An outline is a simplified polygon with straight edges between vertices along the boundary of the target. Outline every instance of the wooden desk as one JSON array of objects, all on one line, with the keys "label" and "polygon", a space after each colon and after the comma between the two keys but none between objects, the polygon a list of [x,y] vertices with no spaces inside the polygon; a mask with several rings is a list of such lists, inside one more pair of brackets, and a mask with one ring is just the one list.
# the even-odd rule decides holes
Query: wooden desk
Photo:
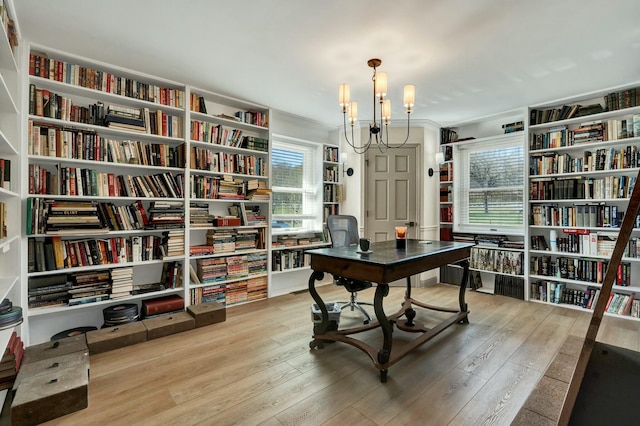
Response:
[{"label": "wooden desk", "polygon": [[[315,324],[313,339],[310,343],[310,348],[323,349],[325,341],[337,341],[353,345],[366,353],[380,371],[382,382],[386,382],[388,368],[412,351],[431,339],[450,326],[456,323],[468,323],[468,310],[465,301],[465,293],[468,271],[470,251],[473,244],[467,243],[408,240],[406,249],[400,250],[395,248],[395,241],[389,241],[372,243],[369,254],[361,253],[358,247],[325,248],[306,251],[310,256],[312,273],[309,282],[309,292],[322,312],[322,322]],[[377,284],[374,299],[374,308],[377,321],[367,325],[347,329],[329,330],[329,316],[324,302],[315,288],[315,282],[323,279],[324,273],[360,280],[371,281]],[[410,276],[445,265],[459,262],[463,267],[463,274],[458,297],[459,309],[428,305],[412,298]],[[406,289],[404,302],[399,312],[386,316],[383,307],[383,300],[389,293],[389,283],[406,277]],[[415,319],[416,312],[413,306],[444,312],[454,313],[435,327],[429,329]],[[349,336],[380,327],[383,334],[383,347],[377,350],[365,342]],[[393,324],[400,330],[421,335],[402,348],[392,351]]]}]

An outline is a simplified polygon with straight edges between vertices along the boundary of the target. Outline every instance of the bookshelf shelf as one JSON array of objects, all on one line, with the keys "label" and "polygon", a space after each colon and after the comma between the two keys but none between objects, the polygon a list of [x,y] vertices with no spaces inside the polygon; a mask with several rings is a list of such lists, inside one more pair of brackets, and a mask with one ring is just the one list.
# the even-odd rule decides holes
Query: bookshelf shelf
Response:
[{"label": "bookshelf shelf", "polygon": [[102,309],[107,305],[111,305],[115,302],[120,303],[130,303],[149,298],[159,297],[171,294],[181,293],[185,290],[182,288],[172,288],[160,291],[148,292],[132,295],[125,298],[112,299],[101,301],[93,302],[89,304],[81,305],[38,308],[30,309],[28,315],[30,317],[41,317],[51,315],[59,315],[85,309],[89,307],[98,307]]},{"label": "bookshelf shelf", "polygon": [[268,276],[266,272],[264,273],[250,274],[246,276],[233,279],[229,279],[225,280],[212,282],[204,284],[200,283],[201,284],[191,282],[190,285],[193,288],[201,288],[211,286],[219,285],[223,285],[240,282],[250,279],[260,278],[264,278]]},{"label": "bookshelf shelf", "polygon": [[323,145],[323,152],[323,223],[326,223],[328,215],[335,215],[340,214],[340,205],[342,198],[342,192],[340,168],[340,155],[338,147],[329,145]]},{"label": "bookshelf shelf", "polygon": [[[531,220],[528,231],[529,300],[583,310],[592,305],[598,296],[602,284],[591,281],[601,281],[609,258],[609,246],[615,243],[624,211],[629,201],[628,196],[640,168],[640,159],[636,154],[640,146],[640,100],[636,95],[640,84],[636,83],[529,108],[529,122],[526,147],[529,160],[528,195],[528,209]],[[630,237],[628,252],[623,256],[616,283],[630,283],[632,286],[614,285],[609,303],[615,302],[616,306],[607,307],[605,314],[631,320],[631,312],[640,310],[640,305],[632,309],[632,305],[640,302],[631,300],[630,295],[640,290],[633,285],[640,273],[640,258],[634,257],[638,229],[634,228]],[[542,117],[566,117],[569,106],[574,109],[579,105],[578,112],[584,107],[597,113],[549,122]],[[543,250],[553,239],[570,247],[573,251]],[[550,290],[560,294],[554,301],[548,299]],[[572,303],[552,303],[570,298]],[[558,215],[552,219],[548,213]],[[550,274],[541,274],[542,269]]]}]

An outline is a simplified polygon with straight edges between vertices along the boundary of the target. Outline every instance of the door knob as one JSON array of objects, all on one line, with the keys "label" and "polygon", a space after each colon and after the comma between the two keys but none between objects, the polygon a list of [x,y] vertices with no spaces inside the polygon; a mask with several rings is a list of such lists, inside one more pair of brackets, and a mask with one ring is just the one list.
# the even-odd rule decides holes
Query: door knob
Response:
[{"label": "door knob", "polygon": [[412,221],[408,222],[405,223],[406,226],[410,226],[411,227],[416,226],[416,222]]}]

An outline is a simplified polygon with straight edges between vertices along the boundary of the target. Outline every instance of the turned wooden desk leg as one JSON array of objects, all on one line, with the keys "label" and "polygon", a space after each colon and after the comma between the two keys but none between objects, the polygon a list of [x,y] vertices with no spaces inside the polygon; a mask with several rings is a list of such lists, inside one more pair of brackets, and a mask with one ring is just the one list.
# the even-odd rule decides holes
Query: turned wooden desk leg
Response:
[{"label": "turned wooden desk leg", "polygon": [[[407,285],[405,293],[405,301],[409,304],[407,308],[405,308],[405,312],[406,320],[405,324],[408,326],[414,326],[413,320],[416,315],[416,311],[412,308],[410,304],[411,294],[411,277],[406,277],[406,285]],[[402,304],[405,306],[405,303]]]},{"label": "turned wooden desk leg", "polygon": [[[318,293],[315,288],[315,281],[319,281],[323,279],[325,273],[317,271],[313,271],[309,279],[309,292],[312,298],[320,309],[322,319],[320,323],[314,323],[313,334],[316,335],[325,333],[327,330],[329,322],[329,316],[328,311],[324,302]],[[309,343],[311,349],[317,348],[322,349],[324,348],[324,340],[314,339]]]},{"label": "turned wooden desk leg", "polygon": [[[465,259],[464,261],[460,262],[463,267],[463,274],[460,285],[459,294],[459,304],[461,312],[468,312],[468,307],[465,301],[465,293],[467,285],[469,273],[469,260]],[[469,324],[468,316],[465,316],[460,322],[465,324]]]},{"label": "turned wooden desk leg", "polygon": [[[383,333],[383,347],[379,351],[377,356],[378,364],[383,365],[389,361],[392,345],[392,335],[393,331],[392,326],[385,313],[383,307],[383,299],[389,294],[389,288],[387,284],[378,284],[374,297],[374,311]],[[387,376],[387,369],[380,370],[381,378],[381,382],[386,382]]]}]

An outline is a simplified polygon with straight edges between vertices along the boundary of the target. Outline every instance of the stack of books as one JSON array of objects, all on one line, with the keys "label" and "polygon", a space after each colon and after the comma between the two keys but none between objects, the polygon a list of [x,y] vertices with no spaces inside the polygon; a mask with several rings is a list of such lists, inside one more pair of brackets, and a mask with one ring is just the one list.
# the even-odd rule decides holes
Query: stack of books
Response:
[{"label": "stack of books", "polygon": [[131,295],[133,288],[133,267],[127,267],[123,268],[112,269],[110,272],[112,282],[111,299],[114,299]]},{"label": "stack of books", "polygon": [[148,229],[182,228],[184,227],[184,206],[182,202],[178,201],[155,201],[151,203],[149,210],[149,218],[146,227]]},{"label": "stack of books", "polygon": [[88,233],[105,233],[109,231],[109,227],[105,225],[105,221],[100,215],[98,208],[98,203],[87,201],[73,201],[47,200],[46,205],[46,209],[45,233],[52,235],[80,235]]},{"label": "stack of books", "polygon": [[212,227],[213,216],[209,214],[209,209],[207,204],[192,203],[190,207],[190,227]]},{"label": "stack of books", "polygon": [[24,344],[19,335],[17,335],[16,331],[13,331],[6,348],[0,360],[0,390],[8,389],[12,388],[21,365],[21,363],[24,353]]},{"label": "stack of books", "polygon": [[109,299],[111,291],[111,277],[109,271],[93,271],[89,272],[84,272],[71,275],[71,281],[72,285],[69,291],[69,306],[91,303]]},{"label": "stack of books", "polygon": [[218,254],[221,253],[231,253],[235,252],[236,245],[235,242],[236,231],[231,229],[218,229],[216,230],[211,230],[207,231],[207,244],[213,246],[214,250],[214,253]]},{"label": "stack of books", "polygon": [[225,258],[212,258],[210,259],[197,259],[197,277],[201,284],[207,284],[225,281],[227,277],[227,266]]},{"label": "stack of books", "polygon": [[104,118],[104,122],[107,127],[139,132],[146,133],[147,131],[145,123],[143,110],[115,105],[108,105]]},{"label": "stack of books", "polygon": [[184,255],[185,239],[185,234],[184,230],[171,230],[163,233],[163,238],[161,248],[164,251],[163,256],[180,256]]},{"label": "stack of books", "polygon": [[69,298],[69,288],[71,290],[72,282],[67,280],[67,275],[62,274],[53,275],[38,277],[30,277],[28,285],[28,303],[29,309],[42,308],[67,305]]}]

